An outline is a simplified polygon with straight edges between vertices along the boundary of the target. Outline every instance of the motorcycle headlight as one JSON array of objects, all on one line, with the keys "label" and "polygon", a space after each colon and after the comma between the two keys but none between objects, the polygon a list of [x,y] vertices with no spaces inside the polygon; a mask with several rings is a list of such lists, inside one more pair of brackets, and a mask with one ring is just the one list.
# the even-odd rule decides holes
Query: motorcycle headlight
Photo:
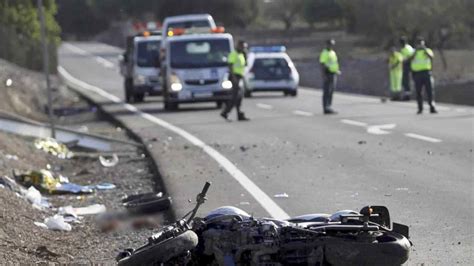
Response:
[{"label": "motorcycle headlight", "polygon": [[170,86],[172,91],[177,92],[181,91],[183,86],[179,78],[176,74],[172,74],[170,77],[170,82],[171,86]]},{"label": "motorcycle headlight", "polygon": [[142,85],[146,84],[147,80],[146,76],[140,75],[136,75],[134,79],[134,84],[137,85]]},{"label": "motorcycle headlight", "polygon": [[232,89],[233,86],[231,81],[228,80],[224,80],[221,85],[222,85],[222,88],[225,89]]}]

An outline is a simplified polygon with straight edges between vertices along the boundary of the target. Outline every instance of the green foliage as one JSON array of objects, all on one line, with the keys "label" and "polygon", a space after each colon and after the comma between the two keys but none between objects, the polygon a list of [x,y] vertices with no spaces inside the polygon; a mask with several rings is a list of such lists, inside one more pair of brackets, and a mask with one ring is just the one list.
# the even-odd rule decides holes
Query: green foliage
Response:
[{"label": "green foliage", "polygon": [[[25,67],[37,70],[42,69],[42,56],[41,35],[37,4],[36,0],[0,0],[0,57]],[[44,9],[47,39],[49,44],[51,57],[50,59],[52,70],[56,67],[56,48],[60,41],[59,35],[60,33],[60,28],[54,17],[57,11],[56,5],[54,0],[44,0]]]},{"label": "green foliage", "polygon": [[305,0],[304,3],[303,16],[305,20],[308,24],[312,25],[318,22],[333,22],[342,19],[343,15],[342,8],[336,0]]},{"label": "green foliage", "polygon": [[294,24],[299,18],[304,10],[305,4],[305,0],[273,0],[266,2],[266,6],[267,16],[270,18],[281,21],[284,23],[286,31],[292,28]]},{"label": "green foliage", "polygon": [[412,0],[408,1],[402,0],[337,0],[343,9],[347,27],[350,31],[364,34],[375,39],[395,37],[402,35],[406,35],[413,39],[419,35],[424,36],[433,46],[443,46],[449,39],[452,43],[465,41],[473,34],[472,27],[474,23],[471,13],[474,7],[474,1],[468,0]]}]

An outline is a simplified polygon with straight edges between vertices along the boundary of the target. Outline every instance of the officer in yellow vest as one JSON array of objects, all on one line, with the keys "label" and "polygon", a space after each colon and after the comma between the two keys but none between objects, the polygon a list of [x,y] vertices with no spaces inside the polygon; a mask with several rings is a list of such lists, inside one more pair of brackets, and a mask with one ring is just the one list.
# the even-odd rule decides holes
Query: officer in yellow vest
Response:
[{"label": "officer in yellow vest", "polygon": [[337,114],[332,108],[332,101],[333,93],[336,87],[337,79],[337,75],[341,74],[339,66],[338,59],[337,55],[334,49],[335,43],[335,39],[331,39],[327,41],[327,45],[325,49],[321,53],[319,59],[322,71],[323,83],[323,108],[324,114]]},{"label": "officer in yellow vest", "polygon": [[410,59],[415,51],[415,50],[408,42],[408,40],[406,36],[402,36],[400,39],[401,50],[400,51],[403,57],[403,68],[402,83],[404,91],[402,97],[403,100],[410,100],[411,91],[410,80],[410,74],[411,70],[410,63]]},{"label": "officer in yellow vest", "polygon": [[434,54],[432,50],[426,47],[425,42],[423,38],[419,38],[416,49],[414,53],[410,59],[411,65],[411,69],[413,77],[415,84],[416,93],[418,108],[418,114],[421,114],[423,111],[423,98],[422,93],[423,87],[425,90],[427,101],[430,107],[430,112],[434,114],[438,112],[435,107],[434,96],[434,90],[433,86],[434,80],[432,74],[432,70]]},{"label": "officer in yellow vest", "polygon": [[246,55],[248,47],[247,43],[244,41],[239,41],[237,45],[235,50],[228,55],[229,75],[230,80],[233,86],[232,89],[232,96],[231,100],[227,102],[225,107],[221,114],[224,119],[228,120],[228,115],[231,110],[235,106],[237,113],[237,117],[238,121],[248,121],[249,119],[245,115],[240,109],[242,101],[243,95],[242,90],[240,87],[240,82],[244,76],[246,64]]},{"label": "officer in yellow vest", "polygon": [[390,80],[390,84],[391,100],[402,100],[401,94],[402,86],[403,64],[403,57],[401,53],[397,51],[395,47],[392,47],[389,55],[388,62],[389,74]]}]

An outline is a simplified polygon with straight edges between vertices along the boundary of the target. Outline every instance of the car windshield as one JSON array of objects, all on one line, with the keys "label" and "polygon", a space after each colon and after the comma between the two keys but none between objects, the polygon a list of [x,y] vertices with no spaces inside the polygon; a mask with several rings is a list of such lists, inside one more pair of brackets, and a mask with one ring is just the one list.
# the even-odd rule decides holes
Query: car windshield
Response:
[{"label": "car windshield", "polygon": [[181,22],[169,23],[167,28],[167,32],[171,29],[175,29],[180,28],[184,29],[197,28],[210,28],[211,26],[210,22],[206,19],[207,20],[201,20],[189,21]]},{"label": "car windshield", "polygon": [[193,68],[218,67],[227,66],[227,57],[231,49],[231,44],[228,39],[211,39],[207,40],[183,41],[171,42],[170,53],[171,67],[176,68]]},{"label": "car windshield", "polygon": [[290,75],[291,71],[289,66],[287,60],[283,58],[259,58],[255,60],[251,71],[255,74],[255,79],[263,79],[267,80],[278,79],[288,79]]},{"label": "car windshield", "polygon": [[156,61],[159,60],[160,42],[160,41],[155,40],[153,40],[148,41],[143,41],[138,43],[137,46],[137,65],[140,67],[155,67]]}]

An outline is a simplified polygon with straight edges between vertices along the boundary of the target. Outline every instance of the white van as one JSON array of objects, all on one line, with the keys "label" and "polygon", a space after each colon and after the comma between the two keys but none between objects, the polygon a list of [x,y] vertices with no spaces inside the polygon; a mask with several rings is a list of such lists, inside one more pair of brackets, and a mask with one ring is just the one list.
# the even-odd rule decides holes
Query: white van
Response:
[{"label": "white van", "polygon": [[124,84],[125,98],[126,102],[143,102],[145,95],[161,95],[161,90],[162,86],[159,79],[160,73],[160,69],[159,65],[161,41],[162,41],[161,32],[145,32],[137,35],[128,37],[127,39],[125,52],[120,57],[120,71],[124,79]]},{"label": "white van", "polygon": [[192,14],[190,15],[182,15],[178,16],[166,17],[163,23],[162,32],[162,36],[167,37],[172,37],[174,34],[174,29],[185,29],[183,30],[204,28],[206,30],[216,28],[216,24],[213,18],[210,14]]},{"label": "white van", "polygon": [[234,49],[232,35],[225,33],[208,33],[206,34],[190,34],[168,37],[164,40],[165,54],[162,63],[162,77],[164,104],[165,109],[170,110],[178,108],[179,103],[208,102],[216,102],[217,108],[230,99],[232,84],[228,79],[228,69],[227,56]]}]

